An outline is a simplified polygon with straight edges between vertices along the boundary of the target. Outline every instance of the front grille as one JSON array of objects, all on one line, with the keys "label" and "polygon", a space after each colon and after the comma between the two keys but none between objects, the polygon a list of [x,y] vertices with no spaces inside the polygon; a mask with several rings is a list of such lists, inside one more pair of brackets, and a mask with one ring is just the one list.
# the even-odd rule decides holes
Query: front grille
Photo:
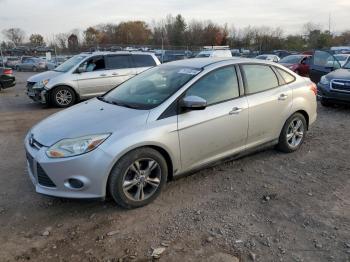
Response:
[{"label": "front grille", "polygon": [[332,80],[331,85],[331,90],[334,91],[339,92],[343,92],[350,93],[350,80]]},{"label": "front grille", "polygon": [[27,152],[26,151],[26,156],[29,166],[31,173],[34,174],[34,161],[32,156]]},{"label": "front grille", "polygon": [[53,182],[48,176],[39,163],[38,165],[37,163],[37,173],[38,183],[43,186],[48,187],[56,187],[56,186]]}]

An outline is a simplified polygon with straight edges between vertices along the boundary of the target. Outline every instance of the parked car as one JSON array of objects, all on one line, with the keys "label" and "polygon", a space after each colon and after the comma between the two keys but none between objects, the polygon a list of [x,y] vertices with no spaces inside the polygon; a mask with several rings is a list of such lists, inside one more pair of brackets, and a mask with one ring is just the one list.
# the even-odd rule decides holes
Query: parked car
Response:
[{"label": "parked car", "polygon": [[265,60],[269,61],[276,62],[276,63],[280,61],[280,58],[276,55],[267,54],[264,54],[257,56],[254,58],[261,60]]},{"label": "parked car", "polygon": [[24,60],[24,62],[17,64],[16,69],[18,71],[31,71],[35,72],[38,71],[42,71],[47,70],[52,67],[51,64],[39,58],[32,57]]},{"label": "parked car", "polygon": [[227,58],[232,57],[232,55],[231,50],[219,47],[215,47],[211,48],[204,48],[206,49],[198,53],[197,58],[212,58],[216,57],[221,58]]},{"label": "parked car", "polygon": [[13,70],[10,68],[8,68],[0,67],[0,92],[2,88],[3,89],[9,88],[15,86],[16,82],[15,76],[13,74]]},{"label": "parked car", "polygon": [[27,80],[27,95],[35,101],[45,104],[52,104],[58,107],[68,107],[81,100],[90,98],[101,95],[130,78],[149,68],[160,64],[159,60],[151,53],[137,52],[133,53],[120,51],[122,52],[107,52],[83,53],[75,56],[65,62],[53,70],[32,76]]},{"label": "parked car", "polygon": [[342,68],[331,72],[321,77],[320,81],[317,85],[318,89],[318,97],[322,105],[327,107],[336,104],[350,104],[350,60]]},{"label": "parked car", "polygon": [[32,128],[25,137],[25,146],[27,154],[29,175],[38,193],[60,197],[79,198],[103,198],[108,192],[119,205],[128,208],[140,207],[149,203],[157,197],[168,180],[229,157],[238,156],[262,147],[277,145],[278,149],[284,152],[292,152],[298,150],[303,142],[307,131],[316,119],[316,86],[310,81],[275,63],[251,59],[198,59],[194,58],[163,64],[148,70],[130,79],[104,95],[55,114],[44,120]]},{"label": "parked car", "polygon": [[280,64],[286,67],[292,71],[296,73],[301,76],[309,76],[309,71],[310,59],[313,57],[310,55],[301,54],[299,55],[290,55],[283,58],[279,61]]},{"label": "parked car", "polygon": [[309,67],[310,68],[309,73],[310,78],[314,83],[318,83],[320,81],[321,77],[333,71],[341,68],[341,64],[340,63],[335,56],[333,56],[330,52],[318,50],[316,50],[313,55],[309,62],[310,62]]},{"label": "parked car", "polygon": [[7,62],[6,60],[5,66],[9,68],[15,69],[16,67],[20,62],[20,58],[18,57],[7,57]]},{"label": "parked car", "polygon": [[350,60],[350,54],[337,54],[333,56],[339,61],[339,62],[341,66],[343,66],[349,62]]}]

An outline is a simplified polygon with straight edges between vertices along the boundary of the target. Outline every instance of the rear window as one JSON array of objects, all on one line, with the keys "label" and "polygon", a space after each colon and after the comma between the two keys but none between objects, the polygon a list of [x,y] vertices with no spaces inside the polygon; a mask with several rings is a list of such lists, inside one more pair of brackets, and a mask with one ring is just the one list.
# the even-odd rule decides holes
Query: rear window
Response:
[{"label": "rear window", "polygon": [[135,67],[151,67],[156,66],[156,62],[155,61],[151,55],[132,55],[132,57]]},{"label": "rear window", "polygon": [[279,68],[275,67],[278,72],[282,77],[284,79],[286,84],[293,82],[295,79],[295,77],[289,73],[284,70],[283,70]]},{"label": "rear window", "polygon": [[132,65],[131,56],[129,55],[109,55],[105,57],[106,63],[106,67],[109,69],[119,69],[130,68],[134,67]]}]

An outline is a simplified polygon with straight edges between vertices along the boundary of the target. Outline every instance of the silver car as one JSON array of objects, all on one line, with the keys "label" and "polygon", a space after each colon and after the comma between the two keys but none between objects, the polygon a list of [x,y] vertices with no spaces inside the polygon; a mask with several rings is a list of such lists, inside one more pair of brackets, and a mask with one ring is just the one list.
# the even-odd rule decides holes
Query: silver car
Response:
[{"label": "silver car", "polygon": [[104,198],[108,191],[116,202],[126,208],[139,207],[149,203],[157,197],[167,180],[214,163],[219,160],[240,155],[262,147],[276,145],[282,152],[292,152],[298,149],[303,142],[307,131],[316,119],[316,87],[309,79],[303,78],[278,64],[252,59],[224,59],[198,58],[168,63],[152,68],[125,82],[105,95],[79,104],[51,116],[33,127],[28,133],[25,139],[29,174],[37,192],[48,195],[72,198]]},{"label": "silver car", "polygon": [[130,78],[152,67],[161,64],[154,54],[141,52],[95,52],[93,53],[83,53],[75,56],[60,65],[51,71],[44,72],[30,77],[27,82],[27,95],[32,99],[43,104],[52,104],[58,107],[68,107],[79,101],[98,96],[103,94]]}]

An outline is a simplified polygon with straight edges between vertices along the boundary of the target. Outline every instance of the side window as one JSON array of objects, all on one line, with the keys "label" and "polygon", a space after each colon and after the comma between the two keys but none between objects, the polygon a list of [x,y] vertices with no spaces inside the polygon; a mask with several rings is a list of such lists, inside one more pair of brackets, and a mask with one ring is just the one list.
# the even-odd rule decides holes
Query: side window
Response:
[{"label": "side window", "polygon": [[192,96],[198,96],[206,100],[208,105],[209,105],[229,100],[235,98],[239,96],[239,89],[237,77],[234,67],[230,66],[213,71],[209,73],[200,79],[195,83],[186,91],[186,96],[194,95]]},{"label": "side window", "polygon": [[132,55],[132,57],[134,64],[135,67],[151,67],[156,66],[156,64],[152,56],[150,55]]},{"label": "side window", "polygon": [[109,69],[122,69],[131,68],[133,67],[130,55],[110,55],[106,56],[106,67]]},{"label": "side window", "polygon": [[263,65],[248,64],[242,66],[243,71],[245,75],[247,88],[247,94],[252,94],[267,90],[279,86],[279,83],[276,75],[273,71],[269,66]]},{"label": "side window", "polygon": [[85,73],[86,72],[89,72],[101,70],[105,70],[105,63],[104,58],[103,56],[99,56],[97,57],[93,57],[87,60],[80,65],[80,67],[84,68]]},{"label": "side window", "polygon": [[275,68],[285,81],[286,84],[293,82],[295,79],[295,77],[289,73],[284,70],[283,70],[279,68],[275,67]]}]

